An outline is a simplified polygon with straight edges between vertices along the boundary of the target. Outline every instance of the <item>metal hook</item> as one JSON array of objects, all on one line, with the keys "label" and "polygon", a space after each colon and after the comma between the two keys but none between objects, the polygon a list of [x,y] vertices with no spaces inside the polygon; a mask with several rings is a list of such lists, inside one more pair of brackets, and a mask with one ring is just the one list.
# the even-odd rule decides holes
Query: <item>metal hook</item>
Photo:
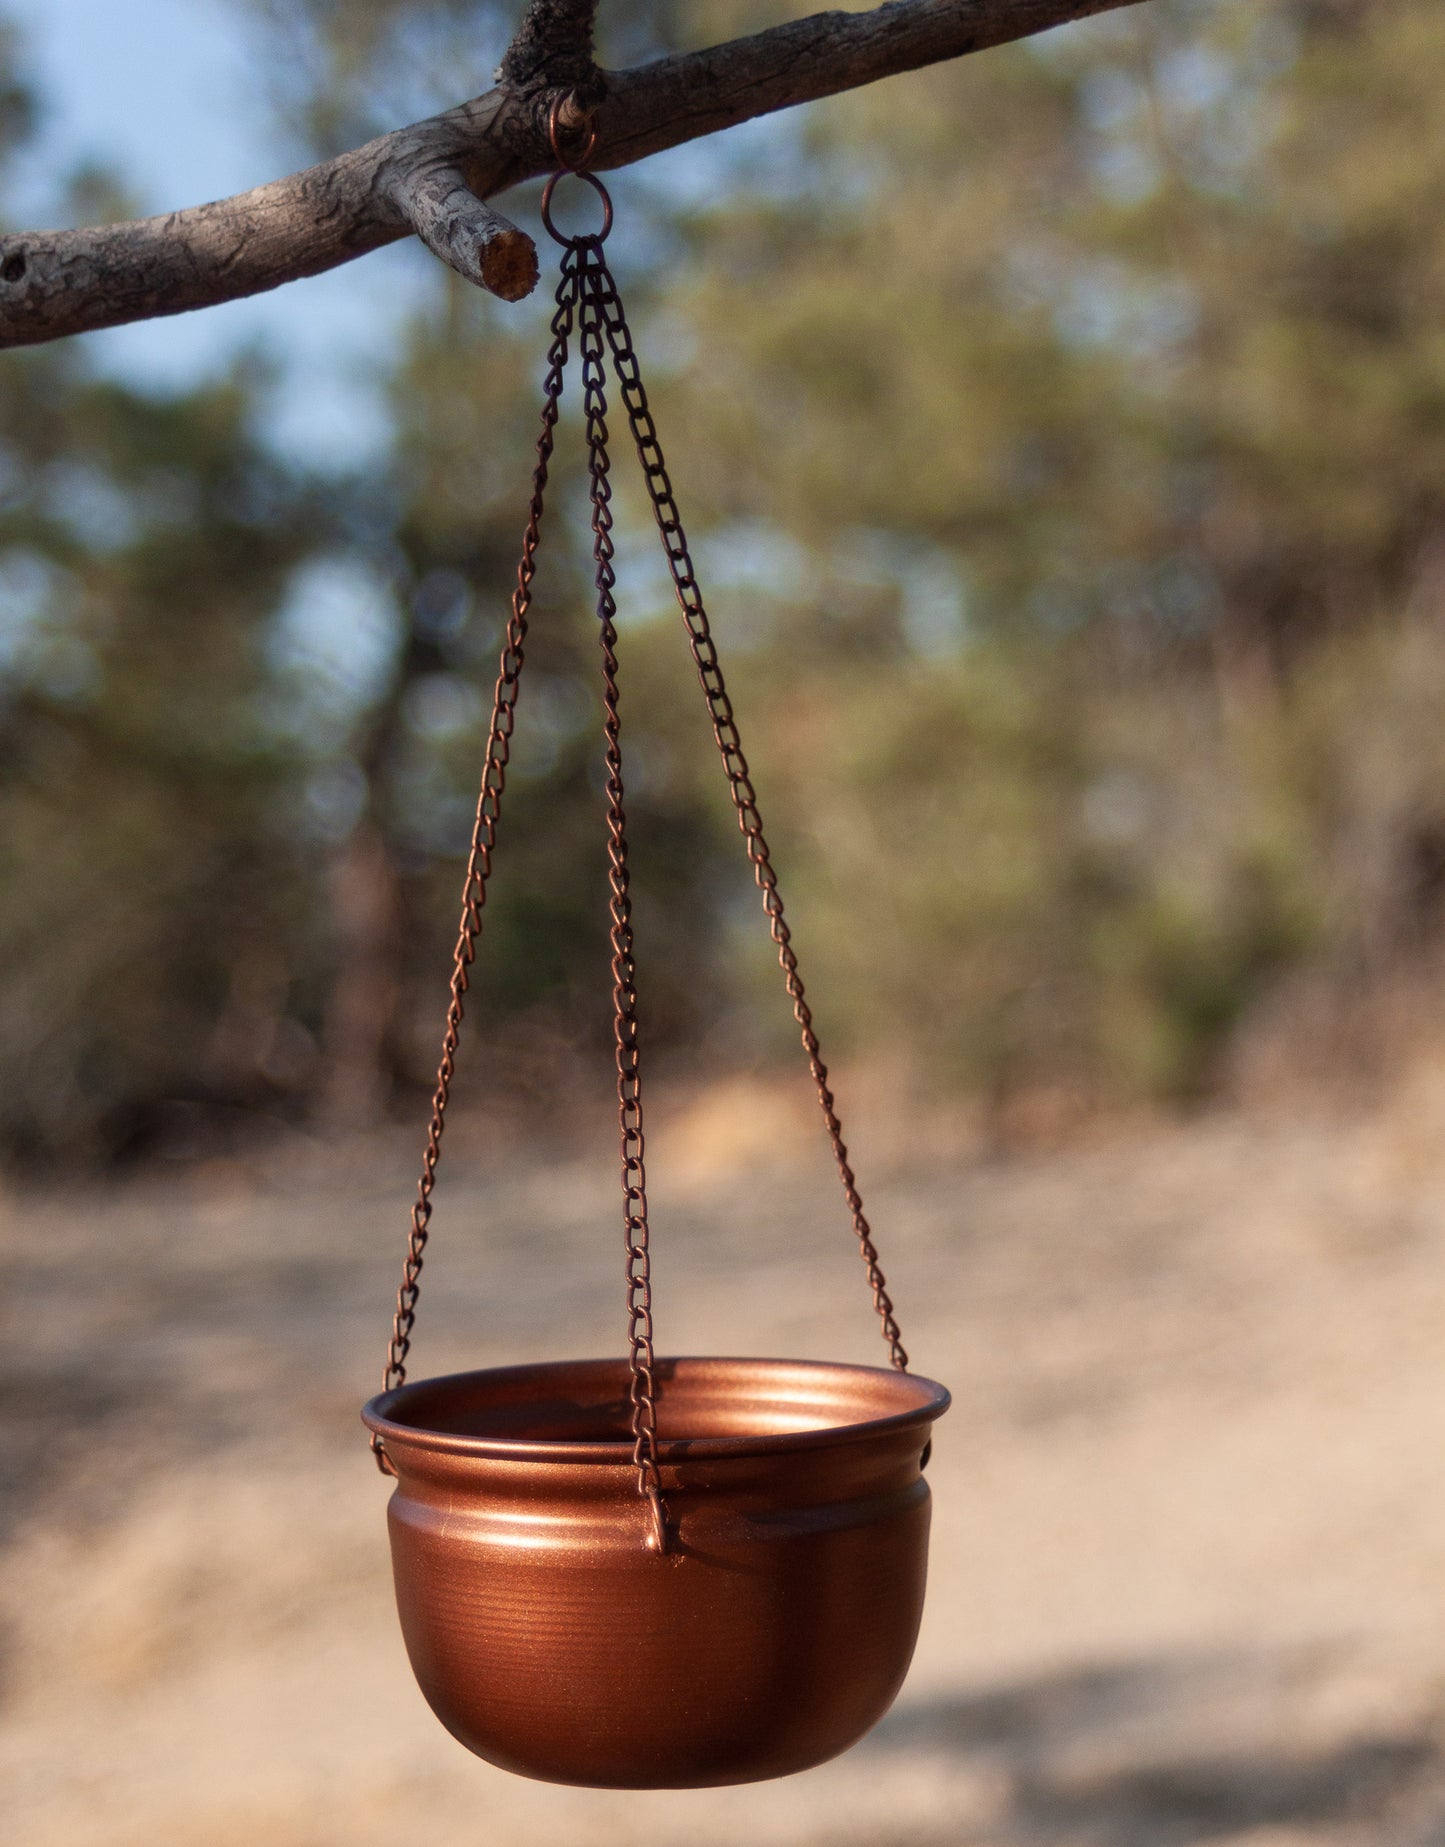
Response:
[{"label": "metal hook", "polygon": [[[605,241],[612,227],[613,211],[610,195],[600,181],[585,168],[596,146],[597,132],[591,116],[585,117],[586,137],[579,151],[569,158],[562,145],[560,115],[565,103],[575,100],[577,92],[573,90],[555,95],[549,111],[548,134],[557,169],[549,178],[544,189],[541,206],[543,224],[554,241],[565,246],[593,242],[599,245]],[[569,236],[558,229],[551,216],[551,205],[558,181],[565,176],[575,177],[589,185],[601,200],[604,214],[601,230],[590,236]]]},{"label": "metal hook", "polygon": [[560,169],[579,175],[589,160],[596,146],[597,132],[591,113],[584,117],[586,139],[579,153],[569,158],[562,148],[560,137],[560,114],[564,104],[575,101],[577,94],[576,89],[554,96],[549,112],[548,133],[552,153]]}]

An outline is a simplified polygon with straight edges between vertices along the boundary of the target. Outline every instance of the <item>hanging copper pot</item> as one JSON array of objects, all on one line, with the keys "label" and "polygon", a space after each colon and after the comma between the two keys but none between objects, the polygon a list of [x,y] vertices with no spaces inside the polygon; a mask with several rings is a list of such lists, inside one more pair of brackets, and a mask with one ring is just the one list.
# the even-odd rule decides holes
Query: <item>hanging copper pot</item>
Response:
[{"label": "hanging copper pot", "polygon": [[710,1358],[655,1362],[659,1473],[670,1533],[665,1554],[648,1545],[648,1507],[636,1490],[628,1364],[621,1359],[518,1366],[427,1380],[378,1396],[363,1413],[399,1476],[388,1517],[398,1606],[408,1653],[423,1693],[446,1729],[477,1754],[512,1772],[569,1784],[641,1788],[726,1784],[784,1775],[822,1762],[853,1744],[891,1705],[910,1663],[923,1606],[930,1496],[922,1471],[932,1423],[949,1404],[943,1387],[904,1372],[819,1362]]},{"label": "hanging copper pot", "polygon": [[[566,1784],[685,1788],[779,1776],[821,1762],[856,1741],[892,1703],[913,1652],[923,1601],[930,1496],[922,1477],[931,1424],[949,1403],[943,1387],[912,1375],[838,1118],[738,731],[615,282],[602,252],[612,216],[605,189],[558,145],[556,106],[551,123],[559,167],[543,194],[543,222],[564,247],[529,516],[499,669],[462,907],[442,1054],[381,1394],[364,1411],[378,1465],[398,1480],[388,1511],[397,1597],[407,1649],[424,1694],[446,1727],[474,1752],[510,1770]],[[893,1371],[799,1360],[655,1359],[636,980],[621,742],[606,386],[608,354],[661,536],[740,829],[785,980]],[[442,1136],[506,782],[544,499],[568,351],[574,332],[580,345],[603,690],[614,1023],[628,1328],[626,1357],[406,1380]],[[549,215],[553,190],[565,171],[585,179],[604,204],[600,233],[564,237]]]}]

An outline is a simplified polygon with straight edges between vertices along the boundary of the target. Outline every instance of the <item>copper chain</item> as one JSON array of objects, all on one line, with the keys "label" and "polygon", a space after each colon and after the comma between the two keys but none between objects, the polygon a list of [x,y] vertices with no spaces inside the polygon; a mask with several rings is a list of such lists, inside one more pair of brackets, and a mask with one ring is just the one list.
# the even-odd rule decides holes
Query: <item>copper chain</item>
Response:
[{"label": "copper chain", "polygon": [[604,272],[600,238],[582,242],[580,341],[599,630],[604,690],[613,997],[626,1258],[631,1418],[639,1492],[650,1502],[653,1524],[652,1543],[659,1551],[667,1548],[656,1448],[656,1421],[649,1235],[632,911],[622,763],[606,396],[604,331],[594,279]]},{"label": "copper chain", "polygon": [[[383,1381],[383,1391],[404,1384],[432,1210],[432,1199],[469,978],[480,932],[504,792],[522,670],[544,502],[572,326],[580,292],[580,263],[576,252],[564,251],[556,300],[529,509],[509,619],[500,656],[481,787],[469,851],[443,1043],[416,1200],[413,1205],[402,1282],[398,1291]],[[379,1438],[373,1435],[372,1450],[384,1473],[394,1473]]]},{"label": "copper chain", "polygon": [[[622,755],[605,361],[609,352],[683,617],[731,796],[801,1036],[885,1341],[896,1369],[909,1364],[849,1156],[799,969],[748,766],[616,283],[601,249],[611,222],[611,204],[599,181],[562,160],[560,168],[587,182],[603,200],[605,221],[600,235],[565,237],[549,217],[555,174],[544,194],[544,222],[563,248],[529,513],[495,689],[484,771],[466,873],[441,1059],[382,1389],[404,1384],[418,1300],[440,1148],[469,980],[482,922],[510,754],[545,494],[571,333],[579,327],[599,637],[602,657],[613,995],[628,1306],[631,1428],[639,1494],[650,1504],[653,1548],[665,1552],[668,1541],[658,1462],[649,1235],[635,961]],[[378,1437],[371,1442],[379,1467],[394,1473]]]},{"label": "copper chain", "polygon": [[584,288],[597,299],[625,408],[708,709],[732,799],[799,1029],[885,1341],[894,1367],[905,1371],[908,1361],[849,1155],[797,960],[739,732],[617,287],[604,261],[589,267]]}]

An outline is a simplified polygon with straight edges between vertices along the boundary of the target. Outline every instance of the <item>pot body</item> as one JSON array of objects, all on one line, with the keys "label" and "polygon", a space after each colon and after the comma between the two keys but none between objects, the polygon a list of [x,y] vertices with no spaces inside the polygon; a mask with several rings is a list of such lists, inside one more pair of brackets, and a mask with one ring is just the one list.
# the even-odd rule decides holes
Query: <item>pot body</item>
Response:
[{"label": "pot body", "polygon": [[805,1769],[849,1747],[887,1710],[903,1681],[916,1641],[924,1594],[930,1495],[920,1470],[932,1423],[949,1401],[933,1382],[879,1369],[790,1361],[687,1359],[657,1362],[659,1454],[669,1542],[664,1554],[648,1547],[650,1519],[630,1458],[626,1363],[610,1360],[500,1369],[420,1382],[375,1399],[365,1410],[399,1477],[388,1511],[397,1599],[407,1649],[421,1688],[443,1725],[474,1752],[510,1771],[557,1782],[612,1787],[687,1787],[751,1781]]}]

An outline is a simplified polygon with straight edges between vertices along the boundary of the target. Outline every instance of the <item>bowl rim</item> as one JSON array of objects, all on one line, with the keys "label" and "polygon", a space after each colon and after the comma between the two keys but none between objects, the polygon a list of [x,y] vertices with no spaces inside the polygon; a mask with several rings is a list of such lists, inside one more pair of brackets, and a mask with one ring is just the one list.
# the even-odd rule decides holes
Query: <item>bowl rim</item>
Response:
[{"label": "bowl rim", "polygon": [[[583,1442],[519,1437],[466,1435],[399,1421],[390,1414],[409,1396],[425,1389],[467,1386],[481,1380],[503,1376],[545,1379],[574,1373],[580,1368],[617,1368],[626,1380],[626,1356],[611,1355],[598,1358],[542,1361],[476,1369],[418,1379],[374,1396],[362,1409],[362,1420],[380,1439],[389,1452],[422,1451],[468,1458],[607,1467],[633,1466],[632,1440]],[[659,1463],[677,1463],[715,1458],[760,1456],[833,1447],[938,1419],[949,1407],[952,1395],[938,1382],[920,1374],[847,1362],[758,1356],[658,1356],[655,1371],[686,1366],[689,1370],[754,1368],[855,1376],[919,1388],[915,1403],[885,1415],[815,1428],[721,1437],[658,1438],[657,1449]]]}]

